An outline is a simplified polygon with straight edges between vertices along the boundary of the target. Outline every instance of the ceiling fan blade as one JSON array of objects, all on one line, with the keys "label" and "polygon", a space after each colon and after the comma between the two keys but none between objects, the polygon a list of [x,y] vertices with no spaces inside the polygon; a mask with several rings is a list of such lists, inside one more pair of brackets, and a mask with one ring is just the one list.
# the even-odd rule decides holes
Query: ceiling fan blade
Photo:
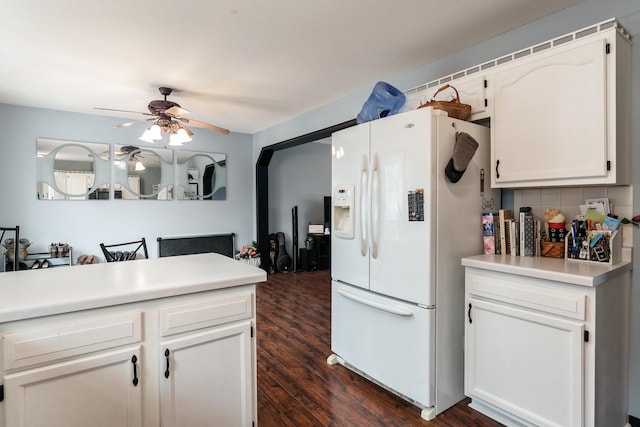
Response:
[{"label": "ceiling fan blade", "polygon": [[138,120],[116,125],[117,128],[121,128],[130,126],[136,124],[151,121],[155,120],[155,117],[151,118],[142,120]]},{"label": "ceiling fan blade", "polygon": [[226,135],[230,133],[230,131],[226,129],[216,126],[195,120],[191,119],[183,118],[178,117],[177,119],[185,123],[195,126],[199,127],[206,128],[219,132]]},{"label": "ceiling fan blade", "polygon": [[164,111],[164,115],[165,114],[172,117],[177,117],[190,113],[190,111],[182,108],[178,106],[174,106],[170,108],[169,108]]},{"label": "ceiling fan blade", "polygon": [[99,110],[107,111],[122,112],[134,113],[146,115],[154,115],[152,114],[147,112],[143,112],[127,110],[114,109],[108,108],[104,108],[94,107],[94,109]]}]

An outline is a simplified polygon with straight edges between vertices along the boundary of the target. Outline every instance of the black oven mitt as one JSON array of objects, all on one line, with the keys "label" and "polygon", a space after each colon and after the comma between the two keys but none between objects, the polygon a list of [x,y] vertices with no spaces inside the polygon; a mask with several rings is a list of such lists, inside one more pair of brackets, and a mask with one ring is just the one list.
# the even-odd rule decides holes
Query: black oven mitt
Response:
[{"label": "black oven mitt", "polygon": [[449,161],[445,169],[445,174],[451,183],[457,183],[463,175],[470,161],[473,157],[479,145],[477,141],[470,135],[464,132],[458,132],[456,135],[456,139],[451,159]]}]

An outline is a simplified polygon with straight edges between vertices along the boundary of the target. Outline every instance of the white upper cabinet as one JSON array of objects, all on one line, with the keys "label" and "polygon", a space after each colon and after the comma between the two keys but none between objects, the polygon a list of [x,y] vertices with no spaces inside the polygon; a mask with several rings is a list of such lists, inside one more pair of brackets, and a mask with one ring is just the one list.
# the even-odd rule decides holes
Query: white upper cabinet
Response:
[{"label": "white upper cabinet", "polygon": [[[468,120],[473,121],[485,118],[490,116],[487,97],[487,76],[483,73],[478,73],[479,66],[474,69],[471,71],[476,73],[467,75],[463,72],[457,74],[413,89],[406,94],[406,105],[402,108],[406,111],[414,109],[427,102],[435,96],[435,99],[439,101],[453,101],[456,97],[456,93],[453,88],[458,92],[460,103],[471,105],[471,115]],[[450,88],[445,89],[436,95],[436,93],[439,89],[448,84]]]},{"label": "white upper cabinet", "polygon": [[488,116],[487,104],[488,104],[486,91],[487,85],[487,76],[477,74],[458,78],[455,77],[451,82],[429,88],[426,92],[428,99],[434,96],[435,92],[445,84],[449,84],[450,88],[444,90],[435,96],[438,101],[451,101],[455,99],[456,93],[451,87],[455,88],[458,92],[460,103],[471,105],[471,115],[468,120],[472,121],[484,118]]},{"label": "white upper cabinet", "polygon": [[469,120],[473,121],[488,117],[490,115],[488,112],[487,87],[487,77],[484,75],[471,75],[451,82],[450,85],[456,88],[459,94],[460,101],[461,103],[471,105],[471,115]]},{"label": "white upper cabinet", "polygon": [[494,109],[491,123],[492,143],[492,187],[531,187],[606,184],[630,184],[629,100],[630,78],[630,44],[615,28],[606,30],[555,46],[550,42],[539,53],[532,49],[529,55],[495,68],[492,80]]},{"label": "white upper cabinet", "polygon": [[[411,110],[428,101],[440,87],[449,84],[457,89],[462,103],[471,105],[471,122],[490,118],[491,134],[491,187],[496,188],[511,188],[600,185],[627,185],[631,184],[630,139],[631,47],[629,33],[612,19],[504,56],[421,85],[405,92],[407,101],[402,110]],[[440,101],[450,101],[454,90],[448,89],[435,96]]]}]

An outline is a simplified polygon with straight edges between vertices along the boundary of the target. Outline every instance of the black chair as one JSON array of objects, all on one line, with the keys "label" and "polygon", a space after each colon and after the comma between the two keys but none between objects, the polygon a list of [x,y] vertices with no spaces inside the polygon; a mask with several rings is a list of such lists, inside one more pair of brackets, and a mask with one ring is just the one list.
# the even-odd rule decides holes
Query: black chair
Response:
[{"label": "black chair", "polygon": [[107,262],[113,262],[133,260],[138,257],[138,253],[141,249],[145,259],[149,258],[145,239],[144,237],[137,241],[105,245],[103,242],[99,244]]},{"label": "black chair", "polygon": [[0,245],[3,241],[4,237],[6,231],[12,231],[15,233],[14,246],[14,258],[13,256],[14,261],[13,263],[9,263],[8,259],[4,268],[6,269],[8,265],[12,265],[13,271],[17,271],[20,267],[19,256],[19,243],[20,239],[19,234],[19,225],[14,227],[0,227],[2,233],[0,236]]}]

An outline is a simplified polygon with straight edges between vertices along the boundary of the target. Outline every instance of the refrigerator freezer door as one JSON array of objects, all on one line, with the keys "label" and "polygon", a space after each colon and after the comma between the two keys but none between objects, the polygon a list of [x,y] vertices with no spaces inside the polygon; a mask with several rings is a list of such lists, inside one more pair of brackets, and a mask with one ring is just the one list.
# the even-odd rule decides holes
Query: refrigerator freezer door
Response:
[{"label": "refrigerator freezer door", "polygon": [[435,310],[423,308],[332,281],[332,351],[347,363],[383,385],[426,407],[435,406],[435,358],[434,354],[435,340]]},{"label": "refrigerator freezer door", "polygon": [[375,292],[428,306],[435,305],[435,292],[432,263],[433,257],[435,224],[432,218],[435,197],[434,174],[443,172],[434,170],[435,155],[434,126],[435,120],[431,114],[431,108],[424,108],[371,122],[371,170],[370,175],[371,233],[370,289]]},{"label": "refrigerator freezer door", "polygon": [[369,146],[370,128],[367,124],[352,127],[336,133],[332,137],[332,204],[332,224],[336,224],[339,219],[335,214],[341,210],[336,208],[336,201],[340,205],[339,199],[335,193],[346,188],[353,189],[353,207],[350,213],[353,218],[353,238],[344,238],[338,234],[332,234],[331,238],[332,256],[331,262],[332,278],[364,288],[369,288],[369,257],[367,215],[367,190],[369,175]]}]

